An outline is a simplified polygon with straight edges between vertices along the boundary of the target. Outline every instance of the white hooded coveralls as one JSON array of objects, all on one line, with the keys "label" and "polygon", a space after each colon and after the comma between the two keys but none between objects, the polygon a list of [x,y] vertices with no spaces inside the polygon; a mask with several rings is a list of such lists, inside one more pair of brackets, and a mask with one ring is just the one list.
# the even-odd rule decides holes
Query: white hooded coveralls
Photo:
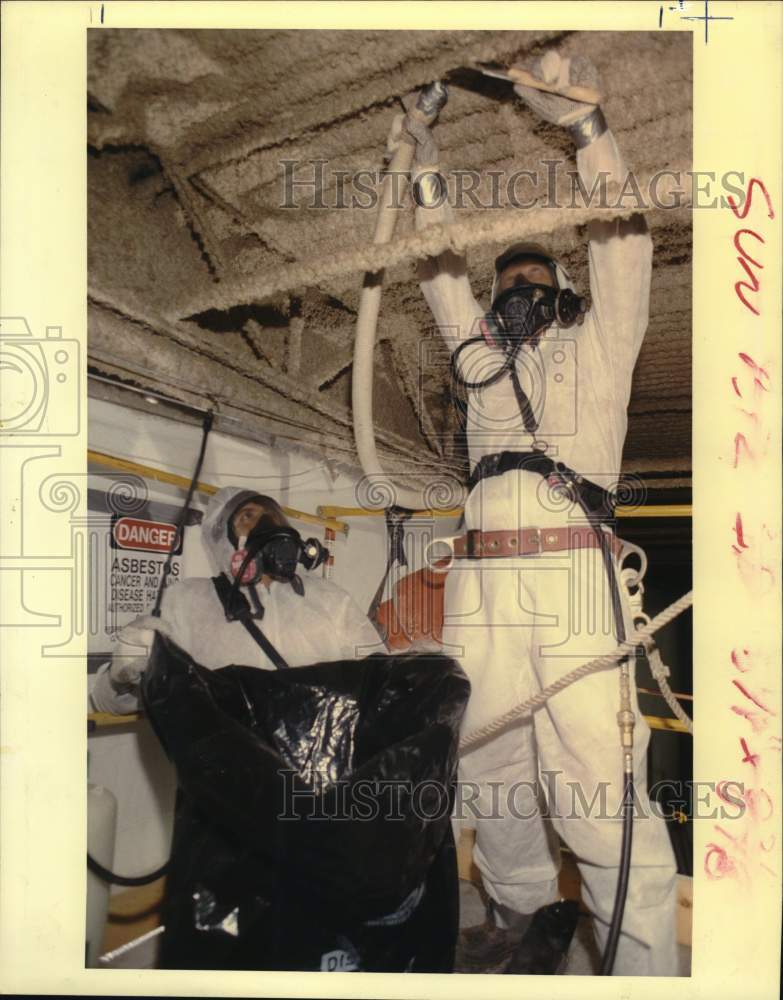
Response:
[{"label": "white hooded coveralls", "polygon": [[[263,619],[256,623],[291,668],[315,663],[359,658],[384,649],[376,630],[349,595],[334,583],[313,574],[301,572],[305,593],[299,597],[288,583],[273,581],[268,589],[259,582],[258,592],[264,611]],[[161,619],[169,636],[199,664],[209,669],[217,669],[231,664],[256,666],[262,669],[276,669],[240,621],[227,622],[221,601],[210,578],[189,578],[166,588],[161,605]],[[223,572],[232,580],[230,568],[234,547],[227,535],[228,520],[245,489],[228,487],[218,491],[210,500],[202,526],[202,538],[215,576]],[[99,668],[92,694],[95,709],[121,714],[139,710],[138,691],[115,685],[108,675],[109,663]],[[115,655],[143,655],[143,649],[120,642]]]},{"label": "white hooded coveralls", "polygon": [[[603,949],[613,908],[620,859],[622,766],[618,724],[619,683],[617,670],[606,670],[582,679],[554,697],[534,715],[462,757],[460,768],[464,806],[454,814],[477,828],[474,858],[490,897],[519,912],[530,913],[558,898],[559,854],[552,827],[579,859],[584,901],[591,910],[599,946]],[[581,327],[546,330],[537,348],[523,347],[516,368],[540,426],[534,435],[526,432],[509,376],[486,388],[468,391],[467,435],[471,467],[483,456],[503,451],[531,451],[534,439],[540,449],[604,488],[613,488],[619,478],[632,374],[648,321],[652,244],[643,219],[599,221],[588,224],[591,307]],[[445,588],[444,651],[456,658],[471,680],[472,692],[463,724],[463,736],[473,732],[578,665],[616,647],[611,597],[599,548],[518,557],[454,561]],[[645,770],[649,728],[637,708],[634,688],[636,793],[647,817],[635,817],[629,891],[614,970],[615,975],[676,975],[676,867],[664,820],[649,815]],[[587,523],[580,508],[556,492],[535,472],[512,471],[478,482],[465,505],[465,529],[499,530]],[[449,251],[420,264],[421,287],[441,333],[453,351],[460,341],[478,335],[483,311],[471,292],[464,259]],[[622,183],[627,171],[609,130],[577,154],[578,173],[589,192],[600,170]],[[499,367],[503,353],[482,343],[463,351],[461,372],[468,381],[483,381]],[[447,203],[435,209],[417,208],[417,228],[451,221]],[[538,802],[546,798],[552,826],[544,824]],[[627,632],[633,623],[624,596]]]}]

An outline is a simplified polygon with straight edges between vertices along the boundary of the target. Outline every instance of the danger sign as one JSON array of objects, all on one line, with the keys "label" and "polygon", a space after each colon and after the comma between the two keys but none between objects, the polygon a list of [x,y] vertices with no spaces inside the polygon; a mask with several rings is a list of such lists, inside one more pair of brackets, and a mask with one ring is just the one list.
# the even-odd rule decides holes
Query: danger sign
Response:
[{"label": "danger sign", "polygon": [[[112,532],[112,545],[116,548],[156,552],[168,552],[176,535],[176,526],[170,523],[127,517],[121,517],[114,522]],[[174,554],[179,554],[181,547],[180,543]]]}]

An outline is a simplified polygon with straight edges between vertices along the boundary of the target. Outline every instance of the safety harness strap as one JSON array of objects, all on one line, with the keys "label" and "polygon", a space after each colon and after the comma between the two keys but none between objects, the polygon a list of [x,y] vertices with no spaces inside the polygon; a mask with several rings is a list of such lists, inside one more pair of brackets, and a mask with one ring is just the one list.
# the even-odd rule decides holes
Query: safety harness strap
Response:
[{"label": "safety harness strap", "polygon": [[615,504],[615,497],[608,491],[577,473],[561,462],[557,462],[541,451],[523,452],[503,451],[482,457],[476,465],[468,481],[468,487],[471,491],[480,480],[500,475],[516,469],[534,472],[545,478],[555,477],[573,491],[575,500],[600,520],[606,520],[613,515]]},{"label": "safety harness strap", "polygon": [[251,636],[277,669],[288,669],[289,665],[262,631],[253,619],[250,607],[245,596],[237,589],[232,597],[232,586],[224,574],[211,578],[228,620],[239,620]]},{"label": "safety harness strap", "polygon": [[602,523],[608,519],[614,511],[615,499],[611,493],[580,475],[561,462],[557,462],[542,452],[515,452],[505,451],[485,456],[477,463],[469,480],[470,490],[482,479],[503,474],[513,469],[520,469],[534,472],[545,478],[561,482],[572,491],[573,498],[579,505],[593,527],[599,540],[604,564],[610,587],[616,629],[620,642],[625,640],[625,632],[620,594],[612,559],[612,548],[610,536],[602,527]]},{"label": "safety harness strap", "polygon": [[386,509],[385,516],[389,545],[389,550],[386,567],[384,573],[367,612],[369,618],[374,622],[378,609],[381,604],[387,580],[395,563],[403,567],[408,565],[404,549],[404,525],[411,515],[411,511],[392,506]]},{"label": "safety harness strap", "polygon": [[510,376],[516,399],[523,421],[526,432],[532,434],[537,431],[539,425],[533,411],[531,402],[529,398],[522,388],[518,375],[515,364],[512,364],[510,371]]}]

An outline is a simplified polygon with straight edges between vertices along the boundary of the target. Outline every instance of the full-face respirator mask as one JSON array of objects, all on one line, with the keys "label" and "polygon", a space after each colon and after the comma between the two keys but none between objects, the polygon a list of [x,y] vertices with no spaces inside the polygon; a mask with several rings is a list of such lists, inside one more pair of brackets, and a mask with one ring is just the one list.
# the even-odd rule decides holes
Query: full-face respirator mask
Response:
[{"label": "full-face respirator mask", "polygon": [[253,586],[265,575],[276,581],[290,582],[297,593],[303,594],[304,589],[296,570],[300,565],[307,571],[315,569],[326,560],[328,552],[316,538],[302,539],[298,531],[289,526],[277,524],[272,517],[263,515],[247,536],[236,539],[236,548],[231,561],[231,572],[236,584],[243,586]]},{"label": "full-face respirator mask", "polygon": [[520,278],[518,282],[498,294],[493,301],[490,311],[485,320],[486,329],[482,328],[485,338],[495,346],[501,347],[508,353],[515,353],[524,342],[535,343],[543,330],[554,324],[562,328],[569,328],[581,320],[586,310],[586,300],[568,288],[560,289],[541,284],[529,283]]}]

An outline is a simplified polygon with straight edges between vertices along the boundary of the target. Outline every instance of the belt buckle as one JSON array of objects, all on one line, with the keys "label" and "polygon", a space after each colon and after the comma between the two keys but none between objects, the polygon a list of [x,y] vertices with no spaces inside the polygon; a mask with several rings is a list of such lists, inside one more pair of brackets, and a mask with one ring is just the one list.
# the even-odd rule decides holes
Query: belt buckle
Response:
[{"label": "belt buckle", "polygon": [[573,480],[561,471],[554,471],[547,475],[546,480],[551,490],[554,498],[561,498],[574,503],[576,498]]},{"label": "belt buckle", "polygon": [[534,528],[526,529],[525,533],[528,541],[534,541],[537,546],[537,551],[529,554],[542,554],[543,552],[542,534],[540,528],[536,527]]},{"label": "belt buckle", "polygon": [[465,549],[467,558],[477,558],[481,552],[476,550],[479,548],[480,542],[481,531],[477,529],[469,529],[466,534],[466,544]]}]

